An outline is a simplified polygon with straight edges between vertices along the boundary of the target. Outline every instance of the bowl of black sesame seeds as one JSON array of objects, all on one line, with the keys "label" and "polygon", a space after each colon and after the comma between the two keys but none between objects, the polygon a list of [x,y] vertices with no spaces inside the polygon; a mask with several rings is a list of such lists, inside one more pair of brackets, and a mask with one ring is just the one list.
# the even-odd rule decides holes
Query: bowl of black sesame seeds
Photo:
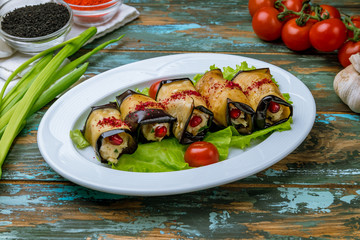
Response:
[{"label": "bowl of black sesame seeds", "polygon": [[71,8],[61,0],[9,0],[0,7],[0,35],[8,44],[8,45],[22,53],[33,55],[43,51],[64,41],[66,36],[71,28],[73,16]]}]

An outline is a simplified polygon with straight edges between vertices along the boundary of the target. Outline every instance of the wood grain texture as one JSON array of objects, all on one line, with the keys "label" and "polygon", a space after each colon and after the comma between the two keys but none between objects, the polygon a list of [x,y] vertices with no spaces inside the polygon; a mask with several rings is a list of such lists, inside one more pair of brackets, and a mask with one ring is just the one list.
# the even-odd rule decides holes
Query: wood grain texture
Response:
[{"label": "wood grain texture", "polygon": [[[247,0],[204,1],[186,0],[130,0],[125,2],[137,8],[142,13],[138,19],[84,47],[74,58],[87,52],[99,44],[123,34],[127,35],[118,43],[114,43],[91,58],[86,76],[90,77],[122,65],[154,57],[191,52],[206,52],[232,54],[253,58],[271,63],[288,71],[297,77],[309,88],[315,99],[317,107],[317,114],[313,129],[303,143],[292,153],[271,167],[244,179],[211,189],[185,194],[160,197],[134,197],[108,194],[88,189],[69,182],[51,169],[40,154],[36,139],[38,126],[49,105],[32,116],[14,144],[3,167],[3,174],[0,184],[0,239],[219,239],[360,239],[360,115],[350,111],[334,93],[332,84],[335,76],[342,68],[337,59],[337,52],[321,53],[312,49],[301,53],[291,52],[280,40],[273,42],[263,42],[253,33],[247,7]],[[315,0],[320,4],[331,4],[349,15],[360,14],[360,0]]]},{"label": "wood grain texture", "polygon": [[122,237],[139,239],[147,237],[165,239],[175,238],[224,239],[238,238],[245,239],[262,239],[296,237],[311,238],[349,238],[354,239],[359,237],[360,210],[357,206],[360,202],[360,188],[349,188],[285,187],[278,185],[259,186],[255,185],[251,186],[236,183],[225,185],[221,187],[177,196],[155,197],[130,197],[105,194],[70,184],[55,184],[51,185],[37,184],[1,184],[2,193],[0,216],[2,220],[0,228],[3,237],[10,236],[16,239],[31,237],[44,237],[46,233],[53,233],[48,239],[74,239],[85,238],[94,239]]}]

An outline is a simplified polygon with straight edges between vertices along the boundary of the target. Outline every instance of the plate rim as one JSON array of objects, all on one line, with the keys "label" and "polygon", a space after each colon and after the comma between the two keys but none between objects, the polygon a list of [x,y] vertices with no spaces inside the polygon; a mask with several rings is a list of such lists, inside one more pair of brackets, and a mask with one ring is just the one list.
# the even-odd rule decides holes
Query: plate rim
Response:
[{"label": "plate rim", "polygon": [[[65,178],[79,185],[102,192],[125,195],[142,196],[155,196],[179,194],[201,190],[221,185],[242,179],[265,169],[284,158],[299,146],[305,139],[312,128],[315,120],[316,112],[316,108],[315,101],[310,91],[303,82],[287,71],[269,63],[255,59],[232,54],[210,53],[186,53],[184,54],[173,54],[142,60],[114,68],[93,77],[78,85],[71,89],[58,99],[47,111],[43,117],[39,125],[37,139],[40,152],[47,163],[53,170]],[[97,183],[86,178],[69,173],[69,169],[63,169],[59,164],[62,160],[58,159],[54,160],[52,155],[47,149],[47,142],[44,134],[49,134],[48,126],[53,117],[53,112],[62,107],[67,98],[81,88],[85,88],[101,78],[113,75],[117,73],[125,70],[130,72],[136,69],[139,70],[139,65],[146,65],[150,62],[154,62],[165,63],[157,69],[168,66],[170,62],[175,65],[182,61],[190,61],[197,58],[210,60],[213,57],[239,59],[235,64],[238,64],[243,61],[256,63],[270,67],[271,71],[276,70],[280,72],[301,86],[306,93],[311,98],[307,99],[308,103],[309,111],[308,123],[305,130],[301,136],[297,139],[296,143],[289,147],[278,155],[260,166],[255,167],[248,171],[238,175],[230,174],[230,176],[223,177],[220,181],[213,181],[192,185],[186,184],[179,186],[166,187],[162,188],[145,189],[145,187],[138,187],[138,189],[115,186],[106,186],[103,182]],[[176,178],[192,177],[196,174],[204,174],[205,168],[212,169],[214,165],[218,166],[220,170],[226,170],[227,165],[226,160],[219,163],[195,169],[161,173],[141,173],[127,172],[106,168],[102,168],[100,176],[104,174],[114,176],[113,172],[115,171],[122,175],[138,177],[148,181],[153,181],[158,184],[158,179],[166,178],[170,174]],[[280,132],[275,132],[270,137],[269,141]],[[155,74],[154,78],[161,77]],[[150,76],[147,81],[151,81]]]}]

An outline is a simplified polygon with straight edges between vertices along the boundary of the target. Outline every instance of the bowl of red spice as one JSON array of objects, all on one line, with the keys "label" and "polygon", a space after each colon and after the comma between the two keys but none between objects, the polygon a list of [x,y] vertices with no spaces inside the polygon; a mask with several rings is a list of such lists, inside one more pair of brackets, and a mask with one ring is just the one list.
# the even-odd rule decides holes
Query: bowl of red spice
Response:
[{"label": "bowl of red spice", "polygon": [[122,3],[122,0],[64,0],[70,7],[73,11],[74,23],[79,25],[88,27],[101,25],[111,20],[115,15],[118,11]]},{"label": "bowl of red spice", "polygon": [[10,0],[0,6],[0,36],[13,48],[23,53],[33,55],[43,51],[64,41],[67,34],[71,28],[73,15],[70,7],[61,0]]}]

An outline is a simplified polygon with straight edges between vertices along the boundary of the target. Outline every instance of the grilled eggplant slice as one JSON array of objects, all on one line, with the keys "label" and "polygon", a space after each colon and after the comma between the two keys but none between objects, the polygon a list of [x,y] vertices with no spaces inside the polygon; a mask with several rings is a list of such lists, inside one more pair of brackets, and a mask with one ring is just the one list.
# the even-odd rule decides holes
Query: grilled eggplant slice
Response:
[{"label": "grilled eggplant slice", "polygon": [[120,113],[115,102],[107,104],[92,107],[91,111],[87,118],[83,132],[85,138],[93,148],[99,160],[103,163],[116,163],[121,155],[125,153],[132,154],[137,148],[137,143],[132,134],[128,125],[124,122],[121,119]]},{"label": "grilled eggplant slice", "polygon": [[293,110],[292,105],[286,102],[278,87],[271,79],[271,74],[269,68],[263,68],[259,69],[244,71],[240,71],[233,77],[232,81],[235,83],[240,85],[244,91],[245,95],[249,98],[250,103],[253,108],[256,109],[255,121],[257,128],[262,129],[285,122],[292,116]]},{"label": "grilled eggplant slice", "polygon": [[165,111],[163,106],[159,103],[158,103],[153,99],[143,94],[133,91],[129,89],[120,95],[116,97],[117,103],[123,120],[130,126],[132,130],[137,132],[139,139],[146,141],[161,141],[165,137],[170,135],[171,131],[171,125],[176,119]]},{"label": "grilled eggplant slice", "polygon": [[172,131],[174,135],[179,141],[182,144],[188,144],[197,141],[201,141],[205,136],[209,128],[213,118],[213,113],[206,107],[206,102],[200,94],[196,90],[192,82],[189,78],[181,78],[177,79],[173,79],[161,81],[156,96],[156,100],[164,106],[166,111],[177,119],[173,126]]},{"label": "grilled eggplant slice", "polygon": [[197,83],[195,87],[206,100],[209,108],[214,114],[214,122],[220,127],[234,126],[240,134],[249,134],[253,132],[254,126],[253,120],[255,112],[252,108],[248,99],[242,91],[240,86],[223,78],[222,70],[218,69],[215,69],[205,73],[201,79]]}]

